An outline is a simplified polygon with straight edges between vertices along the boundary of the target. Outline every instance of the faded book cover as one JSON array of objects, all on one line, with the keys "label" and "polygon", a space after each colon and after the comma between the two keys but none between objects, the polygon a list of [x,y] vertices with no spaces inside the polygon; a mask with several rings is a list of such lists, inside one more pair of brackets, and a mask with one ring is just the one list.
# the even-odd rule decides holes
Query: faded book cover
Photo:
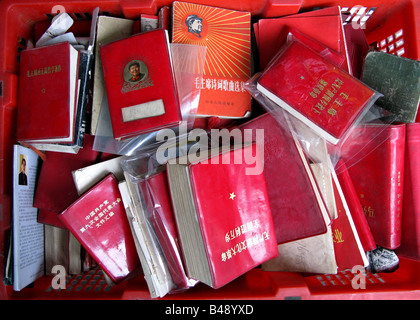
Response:
[{"label": "faded book cover", "polygon": [[173,27],[172,42],[208,46],[203,75],[203,79],[196,79],[196,87],[202,91],[196,116],[217,116],[223,118],[240,118],[248,116],[251,109],[251,96],[242,85],[251,77],[251,50],[250,13],[182,2],[173,2]]}]

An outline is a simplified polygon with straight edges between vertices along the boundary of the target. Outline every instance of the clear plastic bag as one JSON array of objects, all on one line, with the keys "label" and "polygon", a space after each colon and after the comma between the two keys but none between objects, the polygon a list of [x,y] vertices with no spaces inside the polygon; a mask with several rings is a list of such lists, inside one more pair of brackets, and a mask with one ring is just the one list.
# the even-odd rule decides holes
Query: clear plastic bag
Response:
[{"label": "clear plastic bag", "polygon": [[[314,162],[321,161],[315,158],[321,156],[322,161],[331,161],[333,168],[341,158],[343,146],[358,138],[363,134],[367,145],[372,149],[381,143],[381,131],[392,123],[396,117],[374,104],[381,94],[364,85],[361,81],[344,72],[336,65],[341,61],[339,54],[302,34],[295,35],[290,32],[287,42],[273,59],[264,71],[255,75],[246,83],[245,87],[265,110],[273,115],[280,124],[295,134],[310,158],[315,156]],[[334,99],[340,97],[336,109],[347,100],[356,100],[358,96],[354,97],[347,93],[342,91],[345,87],[341,84],[342,80],[337,83],[325,80],[329,78],[334,79],[329,73],[338,74],[357,88],[366,89],[366,94],[360,102],[361,106],[359,113],[350,118],[350,122],[343,123],[339,136],[335,141],[331,141],[317,128],[312,125],[302,115],[302,111],[290,110],[295,108],[291,107],[290,101],[296,101],[313,114],[328,111]],[[279,91],[286,96],[279,100],[275,100],[259,86],[261,77],[276,64],[286,64],[277,70],[288,71],[289,73],[276,73],[280,80],[274,85],[281,86],[286,86]],[[299,43],[299,48],[304,48],[309,55],[298,57],[289,55],[286,62],[278,60],[283,58],[282,54],[295,43]],[[353,160],[347,164],[348,167],[364,154],[346,147],[347,157]],[[382,124],[372,131],[353,130],[368,123],[377,123]],[[327,147],[327,153],[323,155],[316,154],[312,150],[321,150],[317,147],[325,143]],[[332,111],[329,117],[333,118],[337,114]],[[334,127],[333,123],[326,122],[327,126]],[[316,85],[308,85],[307,81]],[[286,97],[289,93],[293,98]],[[296,49],[293,53],[299,52]]]},{"label": "clear plastic bag", "polygon": [[166,175],[166,162],[173,158],[185,155],[199,144],[207,148],[208,142],[207,135],[199,141],[192,139],[186,132],[174,140],[168,139],[165,144],[157,147],[145,149],[134,155],[123,157],[120,163],[133,198],[133,202],[137,204],[137,218],[141,225],[141,230],[136,231],[147,235],[150,243],[148,247],[152,247],[156,255],[151,257],[154,269],[166,285],[167,294],[183,291],[196,285],[197,281],[188,277],[184,268],[182,254],[178,243],[177,230],[173,213]]}]

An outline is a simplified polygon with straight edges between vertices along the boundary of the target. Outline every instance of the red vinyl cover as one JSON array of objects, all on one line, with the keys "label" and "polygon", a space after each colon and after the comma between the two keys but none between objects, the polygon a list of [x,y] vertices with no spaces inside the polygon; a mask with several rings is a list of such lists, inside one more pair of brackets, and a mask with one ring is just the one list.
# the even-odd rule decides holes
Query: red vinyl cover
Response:
[{"label": "red vinyl cover", "polygon": [[358,196],[353,184],[353,182],[350,176],[343,160],[340,160],[337,165],[340,169],[340,173],[336,174],[338,179],[344,195],[346,199],[347,203],[357,231],[363,247],[365,251],[370,251],[376,249],[376,245],[375,240],[371,231]]},{"label": "red vinyl cover", "polygon": [[[347,167],[373,235],[377,244],[385,248],[393,250],[397,248],[401,243],[401,226],[403,199],[404,170],[406,127],[404,123],[388,125],[380,134],[377,139],[385,141],[374,148],[368,148],[366,154],[359,154],[360,160],[354,164]],[[375,131],[379,127],[374,126],[361,126],[355,129],[360,130],[365,133],[358,135],[357,141],[347,141],[352,144],[352,148],[358,149],[363,151],[363,147],[368,144]],[[342,152],[343,160],[346,161],[346,156],[353,154],[344,147]]]},{"label": "red vinyl cover", "polygon": [[[71,72],[70,67],[70,58],[71,50],[75,51],[68,42],[43,47],[30,49],[22,51],[20,66],[19,86],[16,137],[18,141],[30,141],[48,139],[64,139],[70,137],[73,129],[70,125],[70,108],[75,108],[75,104],[70,105],[71,98],[70,85],[70,81],[74,81],[73,85],[75,86],[77,78],[77,62],[74,66],[76,69]],[[70,77],[73,72],[74,78]]]},{"label": "red vinyl cover", "polygon": [[[257,30],[257,39],[261,70],[264,70],[271,60],[281,48],[285,44],[288,28],[296,29],[301,32],[320,42],[333,50],[346,56],[346,49],[340,8],[336,6],[323,9],[272,19],[260,19],[254,26]],[[349,71],[347,60],[342,68]]]},{"label": "red vinyl cover", "polygon": [[182,255],[180,250],[178,236],[169,192],[166,171],[162,171],[151,176],[146,180],[147,190],[152,202],[153,207],[150,214],[155,231],[166,259],[168,263],[168,267],[171,273],[172,278],[178,289],[187,288],[188,286],[188,279],[185,273],[182,261]]},{"label": "red vinyl cover", "polygon": [[89,190],[60,214],[59,216],[62,221],[103,270],[111,279],[114,283],[118,283],[124,280],[132,274],[141,266],[128,220],[118,187],[118,183],[113,174],[110,174]]},{"label": "red vinyl cover", "polygon": [[[277,244],[266,186],[264,175],[261,167],[260,174],[247,174],[249,169],[262,164],[255,146],[257,145],[253,144],[247,147],[218,155],[210,159],[207,163],[203,162],[194,163],[189,166],[189,170],[192,187],[195,197],[197,216],[209,263],[213,281],[212,288],[218,288],[233,280],[253,268],[268,260],[278,256]],[[238,161],[239,157],[250,151],[256,158],[256,164],[248,164],[243,161]]]},{"label": "red vinyl cover", "polygon": [[258,81],[257,89],[274,101],[281,107],[303,121],[307,121],[309,126],[329,141],[335,144],[340,141],[357,120],[373,97],[375,92],[358,80],[320,56],[310,48],[304,45],[299,41],[291,41],[262,75]]},{"label": "red vinyl cover", "polygon": [[410,123],[406,125],[406,150],[405,157],[404,180],[404,196],[402,216],[401,245],[397,250],[397,254],[420,260],[420,164],[419,160],[420,150],[420,123]]},{"label": "red vinyl cover", "polygon": [[[178,125],[182,118],[180,111],[173,77],[170,53],[168,45],[167,31],[160,29],[140,33],[122,40],[116,41],[100,47],[105,83],[113,131],[115,139],[124,139],[163,128]],[[135,107],[135,111],[144,115],[134,116],[128,119],[123,119],[123,111]],[[141,72],[135,80],[130,73],[130,65],[137,62]],[[163,108],[159,115],[152,113],[156,109],[156,103],[163,103]],[[151,107],[146,104],[153,103]]]},{"label": "red vinyl cover", "polygon": [[335,183],[333,185],[335,195],[337,211],[337,218],[333,220],[331,225],[333,237],[334,249],[337,266],[339,271],[351,269],[355,266],[365,266],[365,262],[363,258],[364,252],[360,242],[359,237],[352,218],[350,212],[347,213],[342,199]]},{"label": "red vinyl cover", "polygon": [[291,134],[281,127],[270,113],[266,113],[238,127],[244,133],[247,128],[251,135],[244,134],[244,139],[249,139],[256,140],[257,130],[264,130],[264,145],[259,145],[259,147],[264,148],[264,173],[266,181],[268,194],[276,232],[276,237],[279,244],[312,236],[322,234],[327,232],[327,226],[320,207],[325,205],[318,202],[313,186],[311,183],[303,162],[308,160],[305,157],[303,160],[299,154]]},{"label": "red vinyl cover", "polygon": [[95,137],[85,134],[84,147],[76,154],[54,152],[46,151],[46,161],[43,162],[35,193],[33,206],[40,209],[38,216],[38,222],[60,227],[64,227],[58,218],[58,214],[60,213],[79,197],[72,175],[72,171],[94,164],[101,153],[92,150],[94,139]]}]

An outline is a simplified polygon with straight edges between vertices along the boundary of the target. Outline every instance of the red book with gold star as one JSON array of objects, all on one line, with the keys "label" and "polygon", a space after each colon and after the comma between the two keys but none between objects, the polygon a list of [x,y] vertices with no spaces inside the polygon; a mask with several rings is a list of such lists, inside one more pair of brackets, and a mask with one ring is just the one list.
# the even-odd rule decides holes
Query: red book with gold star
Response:
[{"label": "red book with gold star", "polygon": [[140,267],[140,262],[122,200],[117,181],[113,174],[109,174],[102,180],[86,192],[77,200],[59,215],[61,220],[76,238],[94,259],[106,274],[114,283],[118,283],[137,273]]},{"label": "red book with gold star", "polygon": [[199,105],[197,111],[197,116],[215,116],[223,118],[240,118],[248,116],[251,109],[251,96],[242,85],[251,77],[251,13],[196,4],[174,1],[173,6],[173,21],[172,42],[179,43],[198,45],[207,47],[205,64],[202,79],[196,79],[196,87],[201,90]]},{"label": "red book with gold star", "polygon": [[174,213],[185,263],[187,274],[190,278],[198,280],[214,288],[219,288],[253,268],[278,255],[276,237],[266,187],[265,179],[256,144],[251,145],[217,153],[210,152],[210,156],[186,164],[185,157],[170,161],[167,165],[167,172]]}]

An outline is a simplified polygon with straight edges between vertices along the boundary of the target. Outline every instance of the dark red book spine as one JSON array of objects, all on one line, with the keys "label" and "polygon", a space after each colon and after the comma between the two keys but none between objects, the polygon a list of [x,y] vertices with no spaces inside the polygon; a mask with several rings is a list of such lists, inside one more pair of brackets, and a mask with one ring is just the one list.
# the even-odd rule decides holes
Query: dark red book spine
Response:
[{"label": "dark red book spine", "polygon": [[420,123],[412,123],[407,124],[406,137],[405,171],[404,174],[404,195],[402,221],[401,245],[396,252],[401,255],[416,259],[420,259],[420,160]]}]

